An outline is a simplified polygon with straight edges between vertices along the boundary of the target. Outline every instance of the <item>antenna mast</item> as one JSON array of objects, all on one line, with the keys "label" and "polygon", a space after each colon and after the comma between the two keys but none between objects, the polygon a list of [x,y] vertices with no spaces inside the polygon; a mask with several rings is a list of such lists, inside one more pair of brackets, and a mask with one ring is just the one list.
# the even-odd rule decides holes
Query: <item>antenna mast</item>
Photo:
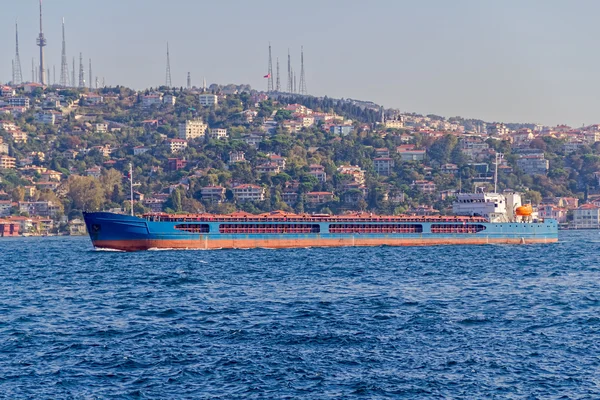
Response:
[{"label": "antenna mast", "polygon": [[69,86],[69,78],[68,65],[66,53],[65,25],[64,17],[62,20],[62,48],[61,63],[60,86],[65,87]]},{"label": "antenna mast", "polygon": [[169,45],[167,41],[167,56],[166,75],[166,86],[170,88],[172,87],[171,69],[170,64],[170,62]]},{"label": "antenna mast", "polygon": [[85,86],[84,73],[84,69],[83,62],[82,53],[80,53],[80,57],[79,74],[79,86],[80,88],[84,88]]},{"label": "antenna mast", "polygon": [[73,57],[72,66],[72,74],[71,87],[76,87],[75,72],[75,57]]},{"label": "antenna mast", "polygon": [[91,91],[93,87],[92,82],[92,75],[93,77],[92,70],[92,61],[90,57],[89,62],[89,73],[88,77],[89,83],[89,87],[90,91]]},{"label": "antenna mast", "polygon": [[292,93],[293,89],[293,82],[291,64],[291,59],[289,49],[288,50],[288,74],[287,87],[287,91],[288,93]]},{"label": "antenna mast", "polygon": [[46,84],[44,54],[43,48],[48,44],[44,36],[43,32],[43,28],[42,21],[43,23],[42,14],[42,0],[39,0],[40,18],[40,32],[36,42],[40,49],[40,61],[39,74],[40,82],[43,86]]},{"label": "antenna mast", "polygon": [[307,90],[305,77],[304,64],[303,45],[301,48],[301,69],[300,76],[299,93],[303,95],[307,95]]},{"label": "antenna mast", "polygon": [[192,85],[191,87],[191,74],[189,71],[187,74],[187,88],[188,90],[191,89]]},{"label": "antenna mast", "polygon": [[276,72],[277,70],[276,83],[275,90],[276,92],[280,92],[281,88],[280,81],[280,71],[279,60],[277,56],[276,63]]},{"label": "antenna mast", "polygon": [[16,50],[14,63],[13,84],[17,85],[23,83],[23,80],[22,71],[19,52],[18,29],[18,23],[16,20],[15,24],[16,34]]},{"label": "antenna mast", "polygon": [[271,45],[269,42],[269,50],[268,71],[267,77],[268,81],[268,85],[267,92],[271,92],[274,90],[273,79],[272,57],[271,46]]}]

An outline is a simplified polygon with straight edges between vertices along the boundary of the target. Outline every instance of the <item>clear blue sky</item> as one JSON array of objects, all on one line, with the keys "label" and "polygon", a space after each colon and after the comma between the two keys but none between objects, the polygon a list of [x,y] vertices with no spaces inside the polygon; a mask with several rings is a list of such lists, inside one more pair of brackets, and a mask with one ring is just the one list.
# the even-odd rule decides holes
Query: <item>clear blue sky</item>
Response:
[{"label": "clear blue sky", "polygon": [[[273,57],[279,56],[285,86],[287,47],[291,49],[294,66],[299,73],[300,46],[304,44],[307,85],[310,94],[369,100],[404,111],[479,118],[489,121],[580,124],[600,123],[600,26],[597,19],[600,14],[600,0],[505,0],[501,1],[469,0],[375,0],[368,2],[356,0],[305,0],[301,2],[265,0],[212,0],[44,0],[46,56],[49,65],[60,71],[61,17],[66,18],[68,60],[83,52],[87,72],[87,58],[93,58],[94,75],[106,78],[106,83],[141,88],[161,85],[165,82],[166,42],[170,42],[173,85],[185,86],[187,72],[191,71],[193,84],[200,86],[204,75],[209,83],[248,83],[257,88],[266,88],[267,50],[269,40],[273,47]],[[14,18],[19,18],[21,59],[25,79],[31,78],[31,59],[37,55],[38,0],[0,0],[4,24],[0,29],[0,50],[3,55],[0,64],[0,81],[10,81],[14,44]]]}]

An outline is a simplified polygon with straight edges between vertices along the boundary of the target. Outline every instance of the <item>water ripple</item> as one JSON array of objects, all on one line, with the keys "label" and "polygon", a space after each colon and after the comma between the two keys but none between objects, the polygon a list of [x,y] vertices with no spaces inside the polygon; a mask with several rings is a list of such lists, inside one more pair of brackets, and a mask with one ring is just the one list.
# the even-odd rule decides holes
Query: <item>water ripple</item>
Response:
[{"label": "water ripple", "polygon": [[600,398],[600,269],[597,232],[564,232],[558,245],[308,249],[273,250],[167,251],[132,253],[94,251],[86,238],[37,238],[7,239],[0,240],[0,384],[5,398],[101,399],[126,398],[425,398]]}]

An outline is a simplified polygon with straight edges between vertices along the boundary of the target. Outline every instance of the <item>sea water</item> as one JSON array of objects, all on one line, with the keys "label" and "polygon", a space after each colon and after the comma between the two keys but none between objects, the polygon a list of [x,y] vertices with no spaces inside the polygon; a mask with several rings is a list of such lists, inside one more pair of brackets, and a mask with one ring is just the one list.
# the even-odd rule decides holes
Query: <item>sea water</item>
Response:
[{"label": "sea water", "polygon": [[64,399],[155,398],[160,399],[307,398],[600,398],[600,236],[597,231],[561,232],[559,244],[515,245],[255,250],[169,251],[131,253],[94,251],[88,238],[30,238],[0,239],[0,398]]}]

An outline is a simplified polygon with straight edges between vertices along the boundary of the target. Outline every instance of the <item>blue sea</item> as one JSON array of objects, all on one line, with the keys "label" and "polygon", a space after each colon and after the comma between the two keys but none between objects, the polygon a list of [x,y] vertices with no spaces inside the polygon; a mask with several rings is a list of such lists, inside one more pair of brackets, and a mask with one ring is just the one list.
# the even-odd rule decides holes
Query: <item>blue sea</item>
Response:
[{"label": "blue sea", "polygon": [[30,238],[0,239],[0,399],[221,399],[296,398],[523,399],[600,399],[600,235],[598,231],[560,232],[560,243],[547,245],[517,245],[353,248],[272,250],[156,251],[133,253],[94,251],[88,238]]}]

